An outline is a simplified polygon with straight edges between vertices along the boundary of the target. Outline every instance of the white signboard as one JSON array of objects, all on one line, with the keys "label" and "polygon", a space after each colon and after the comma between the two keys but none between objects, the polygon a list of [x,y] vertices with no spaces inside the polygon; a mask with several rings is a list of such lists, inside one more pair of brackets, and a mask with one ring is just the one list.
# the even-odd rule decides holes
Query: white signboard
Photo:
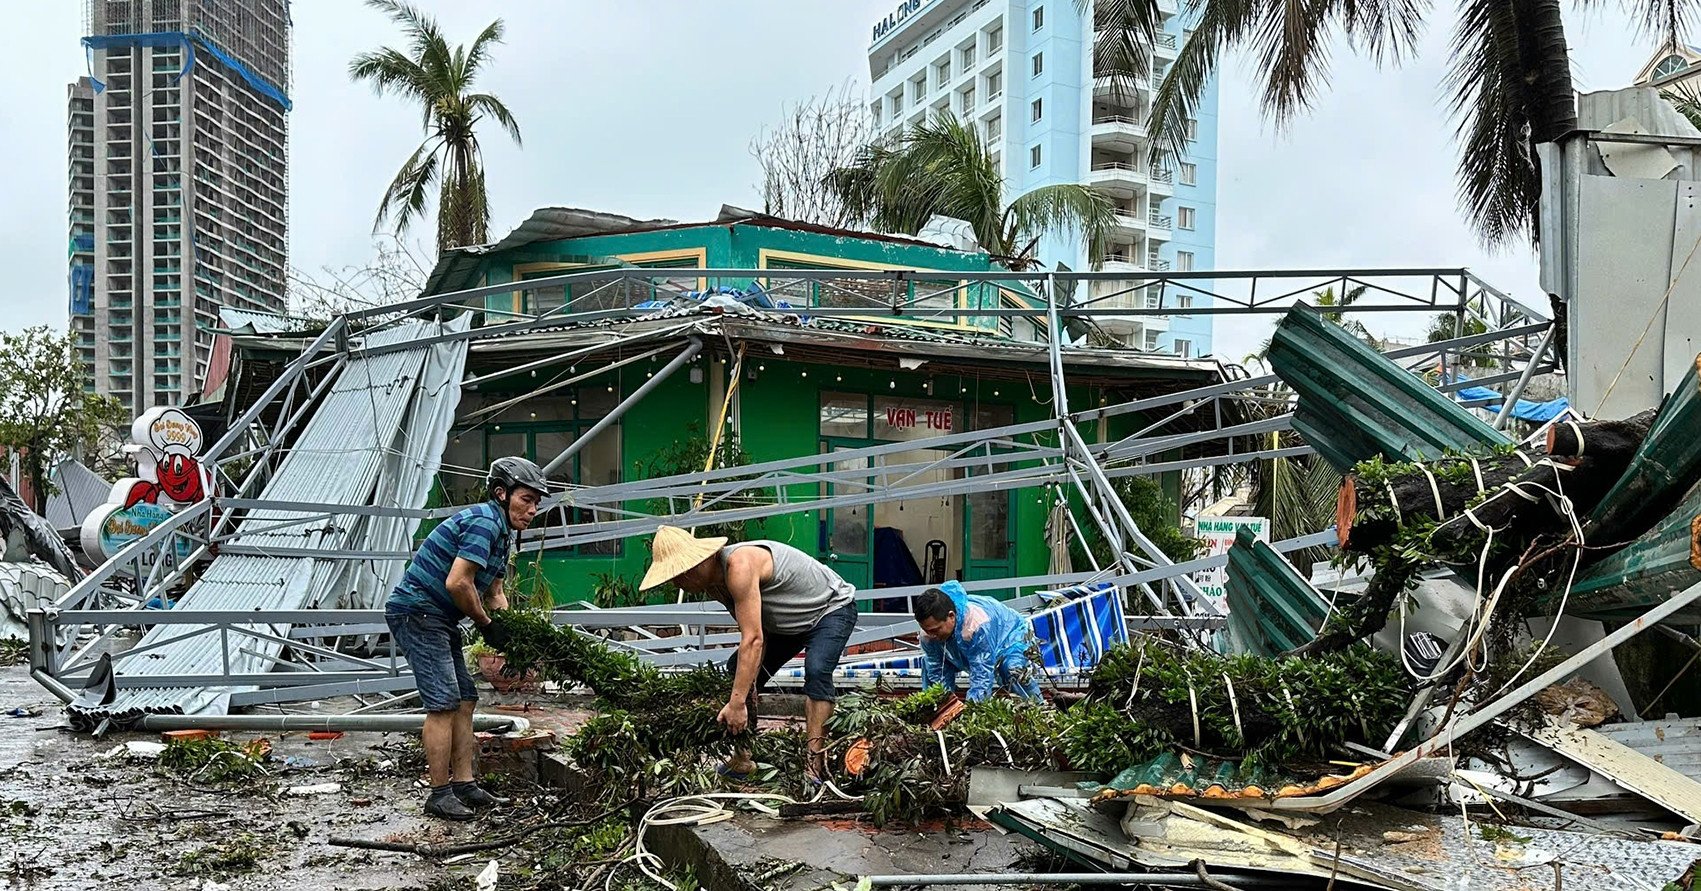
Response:
[{"label": "white signboard", "polygon": [[[1257,517],[1204,517],[1196,520],[1197,536],[1206,542],[1207,550],[1203,556],[1216,556],[1226,554],[1235,541],[1238,530],[1242,527],[1249,527],[1257,540],[1269,543],[1269,522],[1267,518]],[[1227,613],[1226,586],[1227,571],[1225,566],[1195,572],[1192,577],[1202,593]]]}]

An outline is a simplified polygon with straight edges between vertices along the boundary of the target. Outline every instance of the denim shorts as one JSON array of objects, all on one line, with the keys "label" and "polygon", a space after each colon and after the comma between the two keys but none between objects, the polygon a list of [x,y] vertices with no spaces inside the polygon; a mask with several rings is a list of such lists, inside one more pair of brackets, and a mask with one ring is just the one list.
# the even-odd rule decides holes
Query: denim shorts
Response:
[{"label": "denim shorts", "polygon": [[[808,699],[829,702],[837,700],[833,675],[848,640],[857,623],[858,614],[855,603],[851,603],[827,614],[810,630],[796,634],[764,633],[764,655],[757,681],[758,690],[765,688],[775,673],[801,652],[805,654],[803,693]],[[735,673],[738,656],[736,649],[728,661],[728,670]]]},{"label": "denim shorts", "polygon": [[414,612],[386,611],[386,621],[398,646],[410,665],[424,709],[428,712],[445,712],[458,710],[462,701],[477,701],[477,692],[461,652],[462,635],[458,626],[440,617]]}]

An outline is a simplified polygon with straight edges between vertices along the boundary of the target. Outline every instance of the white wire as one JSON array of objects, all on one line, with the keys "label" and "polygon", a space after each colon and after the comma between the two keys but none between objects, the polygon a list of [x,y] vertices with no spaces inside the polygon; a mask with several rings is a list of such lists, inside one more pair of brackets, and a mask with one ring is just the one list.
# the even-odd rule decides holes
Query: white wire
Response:
[{"label": "white wire", "polygon": [[[1402,606],[1400,613],[1400,653],[1403,667],[1420,683],[1432,683],[1444,677],[1460,665],[1469,662],[1473,668],[1486,668],[1487,654],[1485,650],[1481,664],[1470,659],[1479,646],[1487,646],[1484,642],[1503,594],[1519,567],[1510,567],[1495,585],[1486,604],[1483,599],[1487,560],[1494,532],[1490,527],[1479,557],[1476,593],[1471,620],[1463,631],[1470,630],[1466,643],[1451,661],[1426,675],[1415,670],[1406,652],[1406,609]],[[1551,641],[1567,605],[1571,587],[1580,564],[1583,539],[1583,531],[1570,498],[1563,493],[1560,469],[1571,470],[1570,466],[1556,464],[1548,459],[1543,461],[1555,468],[1555,489],[1529,482],[1503,484],[1502,489],[1529,500],[1536,500],[1520,488],[1526,486],[1554,496],[1564,517],[1569,520],[1578,543],[1573,564],[1560,605],[1546,639],[1525,664],[1513,677],[1514,682],[1525,673]],[[1498,695],[1510,686],[1510,681],[1493,695]]]},{"label": "white wire", "polygon": [[[731,819],[736,813],[725,803],[746,802],[757,808],[759,802],[797,803],[792,797],[776,793],[705,793],[677,797],[659,802],[648,810],[640,822],[635,835],[634,853],[620,861],[620,865],[633,864],[648,878],[671,891],[678,891],[678,886],[658,872],[662,864],[660,858],[649,852],[645,844],[646,833],[651,826],[700,825]],[[611,869],[605,880],[605,891],[612,891],[613,881],[619,869]]]},{"label": "white wire", "polygon": [[[1493,532],[1491,528],[1483,545],[1482,554],[1476,563],[1476,602],[1470,626],[1475,627],[1460,652],[1449,663],[1426,675],[1415,671],[1405,652],[1405,609],[1400,609],[1400,664],[1422,684],[1432,684],[1468,661],[1473,668],[1486,668],[1488,661],[1487,650],[1483,651],[1483,660],[1478,663],[1469,660],[1486,637],[1505,589],[1517,574],[1517,566],[1510,566],[1496,583],[1487,605],[1483,605],[1483,575],[1487,574],[1488,550],[1493,543]],[[1518,483],[1554,496],[1563,517],[1572,523],[1572,533],[1577,539],[1577,548],[1572,559],[1572,568],[1565,583],[1565,590],[1560,597],[1560,603],[1546,637],[1511,678],[1489,697],[1502,694],[1525,675],[1553,640],[1572,595],[1572,587],[1582,562],[1582,549],[1584,545],[1584,531],[1571,498],[1566,495],[1562,474],[1556,473],[1552,475],[1554,488],[1533,483]],[[1522,491],[1511,490],[1522,496]]]}]

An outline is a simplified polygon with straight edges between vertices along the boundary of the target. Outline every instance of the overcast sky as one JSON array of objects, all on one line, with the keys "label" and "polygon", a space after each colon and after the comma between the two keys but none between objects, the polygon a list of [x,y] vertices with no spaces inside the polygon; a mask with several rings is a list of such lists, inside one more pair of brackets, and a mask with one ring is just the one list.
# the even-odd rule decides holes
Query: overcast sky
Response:
[{"label": "overcast sky", "polygon": [[[564,204],[648,217],[707,219],[724,203],[758,206],[757,169],[746,148],[753,133],[779,116],[782,105],[852,78],[866,83],[869,26],[894,0],[643,0],[622,4],[576,0],[502,0],[476,4],[423,0],[455,41],[469,40],[494,15],[507,19],[508,36],[481,86],[504,98],[521,123],[526,146],[519,150],[493,129],[483,134],[495,236],[505,233],[537,206]],[[1383,72],[1339,49],[1332,89],[1311,113],[1279,135],[1259,117],[1246,64],[1230,60],[1222,88],[1217,266],[1226,269],[1467,265],[1501,289],[1541,301],[1531,253],[1485,254],[1456,212],[1452,171],[1455,157],[1441,89],[1451,14],[1435,16],[1417,63]],[[290,261],[301,270],[361,263],[373,254],[369,233],[377,197],[419,138],[417,112],[347,81],[346,64],[354,53],[395,40],[396,30],[383,16],[351,0],[294,0],[294,111],[290,119]],[[0,328],[66,323],[65,85],[87,71],[80,38],[82,1],[19,4],[13,47],[0,60],[0,270]],[[1567,26],[1579,90],[1625,86],[1655,45],[1616,11],[1577,12],[1567,5]],[[1219,324],[1217,354],[1238,360],[1264,336],[1253,326]]]}]

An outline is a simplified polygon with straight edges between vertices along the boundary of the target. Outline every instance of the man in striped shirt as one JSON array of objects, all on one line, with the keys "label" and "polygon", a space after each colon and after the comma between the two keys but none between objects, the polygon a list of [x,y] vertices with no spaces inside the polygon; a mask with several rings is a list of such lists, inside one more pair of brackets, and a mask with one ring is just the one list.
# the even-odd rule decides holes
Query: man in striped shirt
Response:
[{"label": "man in striped shirt", "polygon": [[492,647],[502,648],[487,610],[500,610],[508,607],[503,587],[513,532],[528,528],[548,487],[542,470],[525,458],[507,457],[494,461],[487,476],[489,500],[460,511],[435,528],[422,543],[386,604],[386,621],[412,670],[426,715],[423,734],[431,791],[424,808],[429,815],[462,821],[474,817],[474,810],[501,802],[475,783],[473,769],[476,744],[472,720],[478,695],[461,653],[460,620],[470,617]]}]

